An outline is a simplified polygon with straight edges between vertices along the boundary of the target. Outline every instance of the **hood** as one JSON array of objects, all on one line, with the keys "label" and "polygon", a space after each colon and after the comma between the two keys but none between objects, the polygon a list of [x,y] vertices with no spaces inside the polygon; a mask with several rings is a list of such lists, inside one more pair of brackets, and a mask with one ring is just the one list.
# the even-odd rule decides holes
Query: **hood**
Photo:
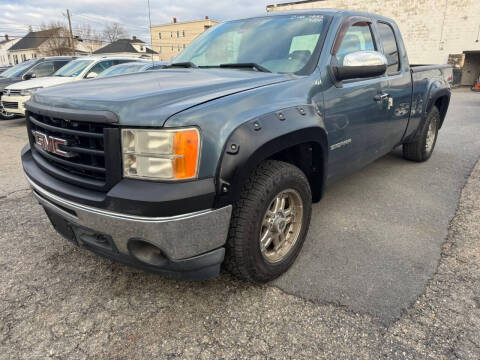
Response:
[{"label": "hood", "polygon": [[26,89],[37,88],[41,87],[41,88],[53,86],[71,82],[78,80],[77,78],[67,77],[56,77],[50,76],[52,77],[43,77],[24,81],[18,82],[13,85],[9,86],[8,89],[22,90]]},{"label": "hood", "polygon": [[136,124],[158,126],[162,126],[169,117],[177,113],[202,103],[235,93],[259,87],[290,80],[295,78],[289,75],[267,73],[245,70],[223,69],[167,69],[158,71],[123,75],[80,82],[37,91],[34,95],[33,101],[42,104],[72,109],[99,110],[111,111],[117,115],[121,124]]}]

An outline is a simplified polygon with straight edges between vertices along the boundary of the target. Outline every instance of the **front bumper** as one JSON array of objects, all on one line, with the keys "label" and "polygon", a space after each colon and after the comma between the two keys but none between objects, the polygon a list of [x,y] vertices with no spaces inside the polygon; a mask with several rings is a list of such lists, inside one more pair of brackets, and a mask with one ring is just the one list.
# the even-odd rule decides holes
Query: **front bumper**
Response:
[{"label": "front bumper", "polygon": [[[225,251],[223,247],[226,241],[231,215],[231,206],[213,210],[206,210],[188,214],[162,218],[144,217],[112,212],[76,203],[58,196],[44,189],[27,177],[39,202],[45,209],[56,230],[68,239],[86,247],[95,252],[122,262],[175,277],[196,280],[206,279],[218,275]],[[139,240],[153,245],[161,251],[161,260],[157,258],[154,264],[140,260],[132,250],[131,244]]]},{"label": "front bumper", "polygon": [[30,98],[30,96],[21,96],[17,95],[13,96],[9,96],[3,95],[1,101],[2,101],[2,105],[7,112],[10,113],[25,115],[25,102],[27,102]]}]

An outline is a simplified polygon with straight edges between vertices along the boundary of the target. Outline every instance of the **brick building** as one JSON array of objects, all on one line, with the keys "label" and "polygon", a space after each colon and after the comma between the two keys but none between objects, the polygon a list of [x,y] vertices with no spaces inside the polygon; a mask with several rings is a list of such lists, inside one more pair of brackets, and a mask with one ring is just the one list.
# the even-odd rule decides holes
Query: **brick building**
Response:
[{"label": "brick building", "polygon": [[480,75],[480,0],[316,0],[284,3],[267,6],[267,12],[319,8],[336,8],[363,11],[380,14],[395,20],[399,26],[403,36],[411,63],[420,64],[451,63],[461,70],[461,85],[471,85]]},{"label": "brick building", "polygon": [[152,49],[158,53],[158,57],[160,61],[170,61],[172,57],[176,56],[199,35],[209,28],[219,23],[206,17],[204,20],[185,22],[177,22],[177,18],[173,18],[173,23],[168,24],[153,26],[151,28]]}]

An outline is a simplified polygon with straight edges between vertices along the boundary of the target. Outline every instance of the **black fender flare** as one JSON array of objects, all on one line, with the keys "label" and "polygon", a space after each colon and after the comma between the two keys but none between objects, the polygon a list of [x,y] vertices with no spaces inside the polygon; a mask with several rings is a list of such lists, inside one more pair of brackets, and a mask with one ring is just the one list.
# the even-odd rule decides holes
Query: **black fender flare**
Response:
[{"label": "black fender flare", "polygon": [[444,119],[450,102],[451,92],[450,88],[441,88],[436,90],[432,87],[429,94],[428,102],[424,113],[422,119],[422,124],[423,124],[432,108],[435,104],[439,98],[446,97],[448,101],[439,110],[441,114],[441,120],[440,129]]},{"label": "black fender flare", "polygon": [[324,126],[322,116],[310,105],[304,105],[269,113],[242,124],[233,131],[224,147],[217,171],[216,181],[217,189],[216,207],[232,204],[239,196],[244,184],[250,175],[261,162],[282,152],[300,145],[306,145],[295,154],[296,160],[305,162],[304,171],[309,179],[314,196],[313,201],[319,201],[323,193],[327,171],[328,149],[327,133]]},{"label": "black fender flare", "polygon": [[426,120],[432,108],[440,97],[447,97],[447,101],[444,105],[442,109],[439,109],[441,113],[441,122],[439,128],[440,129],[443,124],[444,119],[447,111],[450,100],[451,94],[451,89],[443,87],[436,90],[434,84],[432,84],[426,96],[427,101],[423,111],[421,119],[416,129],[404,142],[413,142],[418,140]]}]

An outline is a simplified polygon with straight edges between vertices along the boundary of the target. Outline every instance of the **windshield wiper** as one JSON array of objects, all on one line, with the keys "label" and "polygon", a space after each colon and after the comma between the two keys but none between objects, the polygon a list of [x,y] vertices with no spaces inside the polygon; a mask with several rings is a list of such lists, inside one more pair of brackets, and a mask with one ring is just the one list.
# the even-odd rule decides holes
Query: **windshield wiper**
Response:
[{"label": "windshield wiper", "polygon": [[198,66],[192,62],[179,62],[177,63],[172,63],[165,66],[165,68],[177,67],[188,68],[198,68]]},{"label": "windshield wiper", "polygon": [[271,72],[271,71],[260,65],[256,63],[229,63],[227,64],[220,64],[219,67],[222,68],[252,68],[257,70],[261,72]]}]

